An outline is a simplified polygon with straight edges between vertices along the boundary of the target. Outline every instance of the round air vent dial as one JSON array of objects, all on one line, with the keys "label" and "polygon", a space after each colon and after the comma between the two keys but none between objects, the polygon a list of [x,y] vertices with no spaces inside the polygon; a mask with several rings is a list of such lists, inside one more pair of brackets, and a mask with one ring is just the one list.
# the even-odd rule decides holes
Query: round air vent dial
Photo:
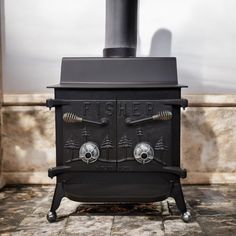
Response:
[{"label": "round air vent dial", "polygon": [[91,163],[95,162],[99,158],[100,152],[98,147],[95,143],[91,142],[87,142],[85,143],[81,146],[81,147],[79,151],[79,156],[81,159],[83,161],[88,164]]},{"label": "round air vent dial", "polygon": [[152,147],[147,143],[146,142],[143,142],[139,143],[135,146],[134,151],[133,153],[136,160],[138,162],[142,164],[144,164],[148,163],[153,160],[154,156],[154,151]]}]

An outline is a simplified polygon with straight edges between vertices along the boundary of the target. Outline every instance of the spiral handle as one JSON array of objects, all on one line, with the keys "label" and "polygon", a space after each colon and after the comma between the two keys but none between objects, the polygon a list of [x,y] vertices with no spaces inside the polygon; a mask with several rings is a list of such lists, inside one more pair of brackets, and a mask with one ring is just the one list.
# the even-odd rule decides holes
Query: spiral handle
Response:
[{"label": "spiral handle", "polygon": [[97,125],[106,125],[108,123],[108,119],[104,117],[99,121],[88,120],[78,116],[73,113],[69,112],[68,113],[64,113],[63,116],[63,121],[66,123],[79,123],[83,122]]},{"label": "spiral handle", "polygon": [[63,121],[67,123],[79,123],[83,121],[83,120],[82,118],[78,116],[73,113],[69,113],[71,112],[63,114]]},{"label": "spiral handle", "polygon": [[128,117],[125,121],[127,125],[133,125],[139,123],[141,123],[154,120],[156,121],[157,120],[166,121],[171,120],[173,116],[171,111],[163,110],[164,111],[160,111],[156,114],[150,117],[140,119],[136,120],[130,120],[132,119]]},{"label": "spiral handle", "polygon": [[152,119],[155,120],[171,120],[172,118],[172,112],[164,110],[165,111],[160,111],[156,114],[152,116]]}]

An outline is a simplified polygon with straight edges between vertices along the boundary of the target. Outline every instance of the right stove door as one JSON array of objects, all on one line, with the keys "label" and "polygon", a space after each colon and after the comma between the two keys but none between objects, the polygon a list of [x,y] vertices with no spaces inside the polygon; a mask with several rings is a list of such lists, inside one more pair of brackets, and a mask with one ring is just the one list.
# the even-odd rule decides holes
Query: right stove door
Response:
[{"label": "right stove door", "polygon": [[[118,171],[154,171],[159,169],[163,166],[169,166],[173,164],[172,157],[172,130],[173,120],[176,120],[175,114],[175,109],[173,109],[172,105],[167,105],[161,100],[119,100],[117,103],[117,163]],[[179,122],[179,118],[178,118],[177,122]]]}]

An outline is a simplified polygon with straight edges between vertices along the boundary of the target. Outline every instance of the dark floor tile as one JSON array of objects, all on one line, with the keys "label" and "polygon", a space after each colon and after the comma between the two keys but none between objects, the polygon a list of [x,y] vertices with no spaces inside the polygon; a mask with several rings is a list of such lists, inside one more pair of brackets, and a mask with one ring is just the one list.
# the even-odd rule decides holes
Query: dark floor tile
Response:
[{"label": "dark floor tile", "polygon": [[159,203],[154,203],[152,204],[81,204],[78,208],[76,213],[77,215],[82,214],[98,214],[119,215],[161,215],[161,204]]},{"label": "dark floor tile", "polygon": [[25,186],[19,185],[21,186],[8,186],[2,189],[1,191],[3,198],[1,198],[0,211],[0,233],[10,232],[15,230],[23,219],[32,213],[37,207],[40,202],[48,193],[51,187],[49,188],[45,188],[41,186]]}]

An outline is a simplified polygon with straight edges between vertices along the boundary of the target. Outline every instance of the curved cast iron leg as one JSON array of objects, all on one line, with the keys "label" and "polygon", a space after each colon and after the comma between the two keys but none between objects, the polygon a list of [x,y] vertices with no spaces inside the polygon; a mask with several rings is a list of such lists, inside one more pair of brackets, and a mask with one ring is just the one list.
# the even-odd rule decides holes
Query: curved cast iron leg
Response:
[{"label": "curved cast iron leg", "polygon": [[53,199],[52,202],[51,208],[48,214],[47,215],[47,220],[51,223],[56,221],[57,217],[56,211],[60,205],[61,201],[64,196],[63,184],[61,183],[57,183],[56,186],[54,193]]},{"label": "curved cast iron leg", "polygon": [[187,211],[186,204],[185,202],[183,193],[182,188],[180,183],[173,183],[173,185],[171,193],[171,198],[172,196],[175,200],[177,207],[179,210],[181,212],[183,221],[187,223],[188,222],[190,222],[191,218],[191,214]]}]

